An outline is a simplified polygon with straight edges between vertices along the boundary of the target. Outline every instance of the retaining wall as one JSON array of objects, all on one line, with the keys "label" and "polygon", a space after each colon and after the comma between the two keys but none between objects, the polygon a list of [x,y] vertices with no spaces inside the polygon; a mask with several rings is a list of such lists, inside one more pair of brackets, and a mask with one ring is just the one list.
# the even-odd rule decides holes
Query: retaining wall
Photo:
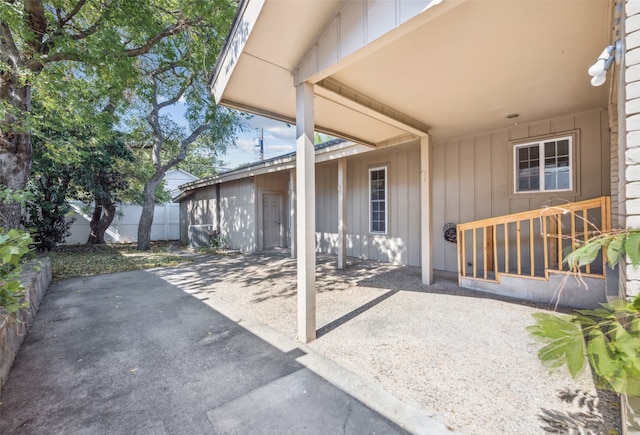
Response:
[{"label": "retaining wall", "polygon": [[28,307],[8,316],[0,312],[1,317],[0,322],[0,399],[1,397],[1,389],[8,378],[14,359],[27,332],[28,328],[36,314],[40,303],[52,279],[51,264],[48,258],[34,260],[24,265],[21,283],[25,288],[25,298],[28,302]]}]

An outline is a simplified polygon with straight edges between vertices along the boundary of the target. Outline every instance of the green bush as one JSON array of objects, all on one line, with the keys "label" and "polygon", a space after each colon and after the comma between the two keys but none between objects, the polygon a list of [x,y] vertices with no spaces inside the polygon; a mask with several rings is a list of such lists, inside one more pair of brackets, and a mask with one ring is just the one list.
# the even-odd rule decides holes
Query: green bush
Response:
[{"label": "green bush", "polygon": [[[576,377],[584,368],[588,360],[596,380],[597,386],[622,394],[640,397],[640,295],[628,300],[617,300],[604,304],[594,310],[577,310],[573,315],[557,315],[549,313],[537,313],[533,315],[537,324],[527,327],[528,332],[545,343],[538,353],[539,358],[545,366],[554,369],[566,364],[572,376]],[[624,254],[635,267],[640,263],[640,230],[627,230],[601,235],[588,241],[566,256],[564,261],[572,271],[592,262],[597,258],[600,249],[605,250],[609,266],[614,267]]]},{"label": "green bush", "polygon": [[[24,294],[24,289],[20,282],[21,266],[21,260],[26,254],[30,252],[30,246],[32,242],[29,232],[25,230],[13,229],[8,230],[2,226],[6,223],[4,216],[0,215],[0,309],[7,311],[10,313],[16,311],[26,304],[20,301]],[[0,203],[19,203],[23,206],[29,195],[22,191],[14,191],[3,186],[0,189]]]},{"label": "green bush", "polygon": [[29,245],[33,242],[28,232],[15,229],[8,230],[0,229],[0,307],[10,312],[15,312],[26,304],[19,302],[24,295],[24,289],[20,282],[20,276],[21,272],[20,261],[30,250]]}]

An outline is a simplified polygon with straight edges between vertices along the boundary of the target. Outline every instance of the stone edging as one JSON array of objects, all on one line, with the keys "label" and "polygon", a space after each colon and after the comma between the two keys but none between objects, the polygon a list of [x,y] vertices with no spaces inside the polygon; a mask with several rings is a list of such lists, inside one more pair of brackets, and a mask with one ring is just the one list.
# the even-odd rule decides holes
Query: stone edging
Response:
[{"label": "stone edging", "polygon": [[28,307],[10,315],[8,321],[0,319],[0,389],[8,378],[13,362],[23,340],[28,328],[36,314],[41,301],[51,281],[52,277],[51,264],[49,258],[41,258],[29,262],[23,265],[22,270],[21,282],[25,289],[25,298],[28,302]]}]

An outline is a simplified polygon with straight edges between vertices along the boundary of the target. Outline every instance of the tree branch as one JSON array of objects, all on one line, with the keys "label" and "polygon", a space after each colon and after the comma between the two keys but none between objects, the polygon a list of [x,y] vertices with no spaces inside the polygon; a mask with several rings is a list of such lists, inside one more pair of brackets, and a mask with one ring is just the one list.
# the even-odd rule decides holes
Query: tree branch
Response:
[{"label": "tree branch", "polygon": [[182,97],[188,88],[192,85],[195,76],[191,75],[188,80],[172,98],[163,102],[158,104],[158,110],[172,105],[178,102]]},{"label": "tree branch", "polygon": [[171,168],[185,159],[188,151],[189,146],[202,134],[214,126],[210,123],[200,125],[186,138],[181,142],[180,147],[180,151],[178,155],[161,167],[164,172]]},{"label": "tree branch", "polygon": [[75,7],[74,8],[65,18],[60,20],[59,23],[59,28],[61,28],[74,18],[73,17],[82,9],[82,8],[86,2],[86,0],[79,0]]},{"label": "tree branch", "polygon": [[147,53],[158,43],[165,38],[169,36],[175,35],[180,33],[189,27],[197,24],[203,21],[203,17],[197,17],[197,18],[186,20],[179,18],[176,24],[168,27],[152,36],[145,44],[139,47],[127,50],[124,53],[129,57],[137,57]]}]

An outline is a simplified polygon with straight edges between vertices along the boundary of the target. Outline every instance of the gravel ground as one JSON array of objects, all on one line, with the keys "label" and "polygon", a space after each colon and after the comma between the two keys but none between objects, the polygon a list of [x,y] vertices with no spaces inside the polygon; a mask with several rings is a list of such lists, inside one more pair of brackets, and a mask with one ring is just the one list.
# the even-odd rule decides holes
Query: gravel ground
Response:
[{"label": "gravel ground", "polygon": [[[317,313],[318,339],[308,346],[361,376],[375,381],[393,395],[443,422],[450,428],[467,434],[620,433],[620,414],[617,396],[596,390],[588,372],[575,381],[563,370],[549,374],[536,357],[538,346],[526,333],[525,328],[533,323],[531,314],[548,308],[457,287],[457,275],[443,272],[436,273],[434,285],[422,286],[419,268],[395,266],[350,258],[346,270],[335,270],[335,257],[319,256],[317,262]],[[234,253],[221,256],[195,255],[195,264],[171,269],[162,269],[155,272],[185,289],[202,297],[218,298],[292,338],[296,337],[296,283],[295,264],[286,251],[274,251],[268,254],[245,256]]]}]

